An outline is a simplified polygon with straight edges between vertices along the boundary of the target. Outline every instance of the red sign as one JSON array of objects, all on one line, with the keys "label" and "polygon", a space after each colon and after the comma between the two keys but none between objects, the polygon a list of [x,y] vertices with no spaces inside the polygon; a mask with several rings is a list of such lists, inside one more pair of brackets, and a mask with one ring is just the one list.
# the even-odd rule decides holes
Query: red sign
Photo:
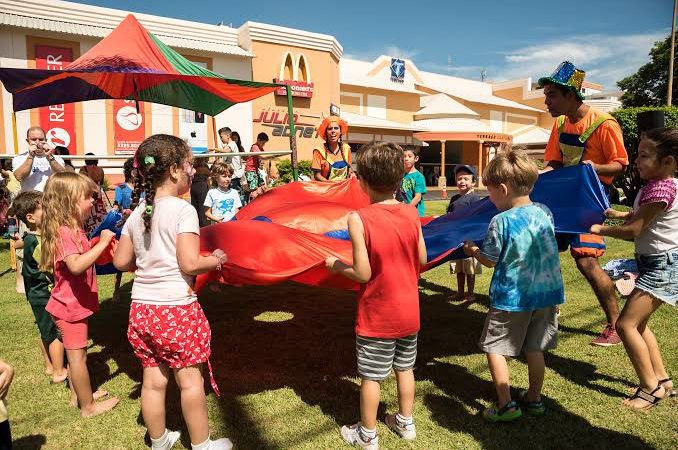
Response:
[{"label": "red sign", "polygon": [[[301,81],[281,80],[273,79],[274,83],[289,85],[291,88],[291,95],[294,97],[298,97],[311,98],[313,94],[313,83],[308,83]],[[286,95],[287,91],[286,87],[280,87],[275,91],[276,95]]]},{"label": "red sign", "polygon": [[[73,102],[66,104],[58,104],[39,108],[39,117],[40,125],[46,132],[46,137],[49,144],[53,147],[59,145],[66,147],[70,150],[71,154],[75,154],[77,150],[75,124],[75,106]],[[73,53],[71,48],[62,48],[43,45],[36,45],[35,52],[36,68],[44,70],[60,70],[64,68],[73,61]]]},{"label": "red sign", "polygon": [[136,104],[134,100],[120,100],[116,99],[113,106],[114,134],[114,150],[115,154],[134,154],[145,137],[145,133],[143,103],[139,103],[139,113],[137,113]]}]

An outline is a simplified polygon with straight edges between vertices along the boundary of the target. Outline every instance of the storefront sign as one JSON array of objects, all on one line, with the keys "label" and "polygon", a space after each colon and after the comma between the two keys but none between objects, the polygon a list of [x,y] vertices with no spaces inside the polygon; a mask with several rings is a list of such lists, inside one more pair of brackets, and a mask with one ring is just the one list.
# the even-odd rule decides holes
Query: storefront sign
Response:
[{"label": "storefront sign", "polygon": [[[262,109],[257,119],[253,119],[253,123],[261,123],[263,126],[272,128],[271,132],[272,136],[290,136],[289,114],[282,110],[278,111],[271,109]],[[294,114],[294,120],[296,135],[301,138],[312,138],[317,137],[316,128],[313,124],[303,123],[298,122],[299,114]]]},{"label": "storefront sign", "polygon": [[402,83],[404,83],[405,73],[405,61],[401,59],[395,58],[391,58],[391,63],[390,67],[391,71],[391,81]]},{"label": "storefront sign", "polygon": [[[313,83],[308,83],[301,81],[282,80],[274,79],[273,82],[276,83],[288,85],[291,87],[291,95],[294,97],[298,97],[311,98],[313,94]],[[276,95],[280,95],[287,96],[287,89],[284,87],[280,87],[275,91]]]},{"label": "storefront sign", "polygon": [[[58,145],[66,147],[70,150],[71,154],[75,153],[77,149],[76,143],[75,120],[75,103],[69,103],[67,104],[58,104],[39,108],[39,123],[46,133],[47,142],[53,147]],[[71,48],[63,48],[44,45],[35,45],[35,55],[36,69],[49,70],[60,70],[73,61],[73,52]]]},{"label": "storefront sign", "polygon": [[139,102],[139,113],[137,113],[136,104],[134,100],[119,100],[115,99],[113,106],[113,113],[115,130],[114,133],[114,150],[115,154],[134,154],[138,147],[145,137],[145,128],[143,125],[144,119],[143,104]]}]

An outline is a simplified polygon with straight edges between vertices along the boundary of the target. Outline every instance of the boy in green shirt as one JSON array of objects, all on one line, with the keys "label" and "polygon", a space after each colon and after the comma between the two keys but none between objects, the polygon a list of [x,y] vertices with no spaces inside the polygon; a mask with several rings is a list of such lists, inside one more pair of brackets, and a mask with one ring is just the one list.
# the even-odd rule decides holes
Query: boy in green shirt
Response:
[{"label": "boy in green shirt", "polygon": [[405,203],[416,207],[420,217],[423,217],[425,213],[424,196],[426,193],[426,185],[424,176],[414,167],[416,162],[419,161],[418,150],[408,148],[403,151],[405,174],[401,186],[401,200]]},{"label": "boy in green shirt", "polygon": [[64,366],[64,348],[62,343],[59,339],[57,328],[51,316],[45,309],[50,296],[50,291],[52,282],[49,276],[39,270],[40,250],[40,234],[39,230],[42,216],[42,192],[36,191],[26,191],[18,195],[14,200],[13,207],[18,218],[27,225],[28,230],[23,237],[24,245],[24,263],[22,269],[26,296],[31,307],[44,345],[48,352],[49,360],[46,360],[46,370],[50,369],[47,362],[51,362],[53,383],[62,383],[67,377],[67,372]]}]

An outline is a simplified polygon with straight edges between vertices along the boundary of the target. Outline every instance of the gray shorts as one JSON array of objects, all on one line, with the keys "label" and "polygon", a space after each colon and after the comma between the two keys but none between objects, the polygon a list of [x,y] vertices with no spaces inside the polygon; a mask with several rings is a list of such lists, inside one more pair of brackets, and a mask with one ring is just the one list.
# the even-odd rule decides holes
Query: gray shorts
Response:
[{"label": "gray shorts", "polygon": [[487,315],[484,328],[479,343],[479,347],[483,352],[515,357],[524,352],[536,352],[553,349],[557,346],[557,333],[558,325],[555,305],[534,311],[510,312],[491,308]]},{"label": "gray shorts", "polygon": [[361,378],[376,381],[381,381],[387,378],[390,374],[392,368],[397,371],[406,371],[412,369],[416,360],[417,350],[417,334],[399,338],[374,338],[370,337],[356,336],[356,348],[358,371]]}]

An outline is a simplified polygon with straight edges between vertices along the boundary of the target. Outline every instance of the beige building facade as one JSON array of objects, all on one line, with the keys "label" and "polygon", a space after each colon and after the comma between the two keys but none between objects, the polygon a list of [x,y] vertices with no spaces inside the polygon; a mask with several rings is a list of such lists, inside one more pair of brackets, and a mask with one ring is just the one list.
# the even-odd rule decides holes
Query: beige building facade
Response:
[{"label": "beige building facade", "polygon": [[[420,70],[412,60],[383,55],[372,61],[360,61],[343,57],[343,48],[334,36],[255,22],[246,22],[238,28],[206,24],[135,13],[138,20],[161,40],[192,61],[229,78],[286,84],[292,86],[294,119],[299,160],[311,160],[313,149],[323,144],[315,129],[333,110],[349,123],[349,132],[343,138],[355,152],[363,143],[385,139],[420,151],[420,169],[430,185],[452,185],[455,164],[475,165],[479,174],[496,152],[509,145],[521,145],[537,157],[542,155],[554,120],[545,110],[542,91],[528,78],[498,83],[483,82]],[[162,105],[142,104],[133,138],[123,141],[118,111],[126,106],[119,101],[102,100],[17,112],[18,146],[12,134],[12,96],[3,87],[0,92],[0,151],[11,155],[24,150],[23,134],[30,126],[42,125],[55,144],[67,141],[71,154],[91,152],[101,156],[132,153],[140,141],[154,133],[170,133],[186,139],[196,152],[219,147],[216,131],[225,125],[238,132],[247,150],[259,133],[264,132],[271,138],[266,150],[288,150],[290,127],[285,89],[233,107],[214,117]],[[0,0],[0,67],[60,69],[91,48],[112,30],[130,12],[56,0]],[[591,103],[606,110],[615,109],[620,93],[605,93],[602,86],[588,83],[584,87]]]}]

